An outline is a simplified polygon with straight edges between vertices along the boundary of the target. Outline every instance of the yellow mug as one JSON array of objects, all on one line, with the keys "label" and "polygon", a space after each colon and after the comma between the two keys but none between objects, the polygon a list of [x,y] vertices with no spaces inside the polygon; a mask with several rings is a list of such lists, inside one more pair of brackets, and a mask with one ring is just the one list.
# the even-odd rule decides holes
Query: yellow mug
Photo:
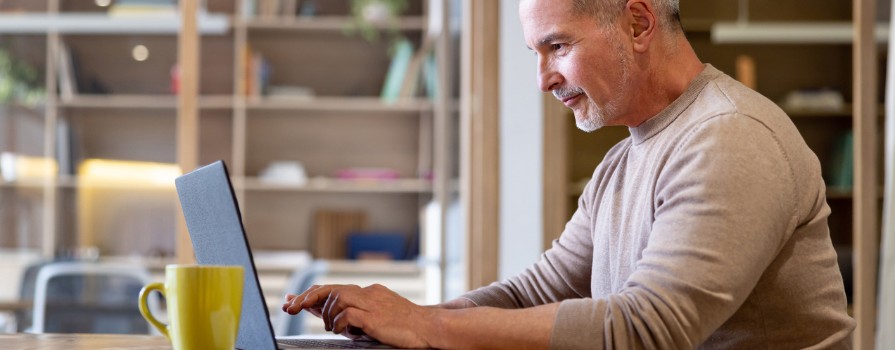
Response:
[{"label": "yellow mug", "polygon": [[[181,265],[166,265],[165,283],[153,283],[145,286],[139,293],[139,309],[144,318],[170,340],[175,350],[211,349],[230,350],[234,349],[238,331],[242,302],[244,271],[243,266]],[[159,322],[150,311],[147,304],[150,291],[159,291],[166,299],[169,325]]]}]

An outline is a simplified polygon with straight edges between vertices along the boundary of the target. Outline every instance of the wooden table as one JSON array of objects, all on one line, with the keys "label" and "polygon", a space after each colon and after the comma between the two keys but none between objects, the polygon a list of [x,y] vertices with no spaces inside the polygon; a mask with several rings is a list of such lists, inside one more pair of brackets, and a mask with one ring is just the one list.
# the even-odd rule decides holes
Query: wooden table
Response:
[{"label": "wooden table", "polygon": [[19,333],[15,334],[0,334],[0,349],[46,350],[88,350],[137,349],[142,350],[159,349],[172,350],[167,338],[160,336],[136,335],[83,334],[32,334]]},{"label": "wooden table", "polygon": [[30,310],[32,307],[32,303],[29,301],[0,301],[0,311],[21,311]]}]

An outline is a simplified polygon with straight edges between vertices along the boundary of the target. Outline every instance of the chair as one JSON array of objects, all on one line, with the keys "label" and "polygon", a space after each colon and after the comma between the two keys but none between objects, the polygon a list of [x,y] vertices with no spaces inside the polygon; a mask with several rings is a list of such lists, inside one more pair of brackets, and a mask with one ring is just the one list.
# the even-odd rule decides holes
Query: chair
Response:
[{"label": "chair", "polygon": [[[329,270],[329,264],[325,261],[318,260],[311,263],[308,267],[295,270],[292,274],[286,286],[286,293],[299,293],[309,288],[320,275],[326,274]],[[284,312],[280,312],[275,323],[275,333],[277,336],[298,335],[305,333],[305,317],[313,317],[309,313],[303,312],[297,315],[290,315]]]},{"label": "chair", "polygon": [[[150,334],[152,330],[138,311],[138,294],[142,286],[152,282],[150,275],[144,266],[140,266],[104,263],[78,262],[58,262],[44,265],[38,271],[34,286],[34,298],[31,333],[101,333],[124,334]],[[159,305],[157,298],[150,298],[149,307],[158,315]]]},{"label": "chair", "polygon": [[24,303],[32,303],[30,307],[17,310],[14,313],[16,320],[16,328],[17,332],[31,332],[33,309],[33,302],[35,291],[35,286],[37,274],[42,267],[49,263],[45,261],[39,261],[27,266],[23,272],[19,290],[19,300]]}]

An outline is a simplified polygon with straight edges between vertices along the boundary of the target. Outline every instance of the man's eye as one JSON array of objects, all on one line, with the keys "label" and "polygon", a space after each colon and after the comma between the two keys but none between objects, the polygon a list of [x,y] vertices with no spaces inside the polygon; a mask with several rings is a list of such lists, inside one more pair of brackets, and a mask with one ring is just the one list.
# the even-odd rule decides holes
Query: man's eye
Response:
[{"label": "man's eye", "polygon": [[562,49],[567,45],[560,43],[554,43],[556,44],[552,44],[551,47],[553,51],[557,51]]}]

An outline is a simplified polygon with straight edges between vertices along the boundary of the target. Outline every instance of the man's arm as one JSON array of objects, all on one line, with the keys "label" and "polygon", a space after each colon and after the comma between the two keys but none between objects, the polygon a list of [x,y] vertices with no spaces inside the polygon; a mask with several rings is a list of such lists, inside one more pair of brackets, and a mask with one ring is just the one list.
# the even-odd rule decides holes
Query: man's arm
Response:
[{"label": "man's arm", "polygon": [[[591,297],[591,280],[593,257],[593,239],[594,231],[592,214],[597,203],[598,193],[596,186],[607,174],[610,168],[604,160],[595,170],[592,179],[587,184],[578,201],[578,208],[566,225],[559,239],[553,241],[552,247],[542,254],[539,261],[517,276],[477,289],[462,296],[480,306],[490,306],[504,308],[522,308],[558,302],[569,299]],[[612,148],[604,159],[619,158],[628,141],[623,141]]]},{"label": "man's arm", "polygon": [[432,305],[428,307],[446,309],[460,309],[476,307],[479,306],[471,300],[463,297],[461,297],[436,305]]},{"label": "man's arm", "polygon": [[362,329],[364,334],[389,345],[406,348],[470,349],[547,349],[559,304],[555,303],[530,308],[509,310],[489,307],[469,307],[473,303],[462,298],[443,304],[439,307],[424,307],[415,304],[380,285],[374,285],[364,288],[351,285],[313,286],[301,295],[287,297],[283,310],[291,314],[306,310],[320,317],[324,322],[326,330],[353,338],[359,335],[356,329]]}]

